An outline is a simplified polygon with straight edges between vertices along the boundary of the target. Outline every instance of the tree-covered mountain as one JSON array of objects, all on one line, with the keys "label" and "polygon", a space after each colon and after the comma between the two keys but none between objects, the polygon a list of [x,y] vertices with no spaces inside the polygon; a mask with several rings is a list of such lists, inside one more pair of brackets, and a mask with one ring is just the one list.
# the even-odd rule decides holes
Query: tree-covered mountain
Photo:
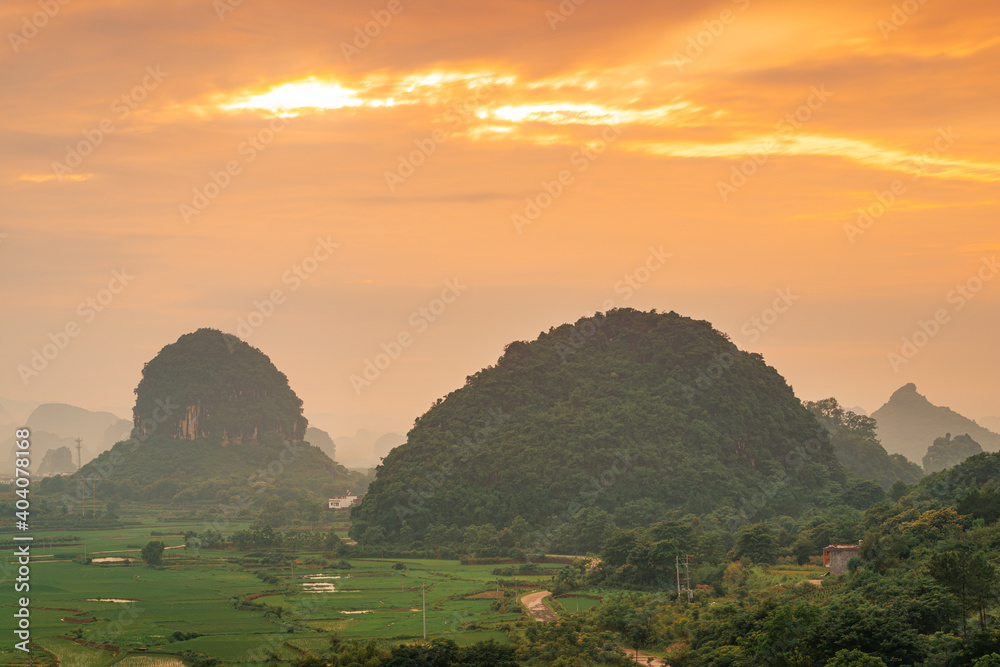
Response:
[{"label": "tree-covered mountain", "polygon": [[833,397],[822,401],[808,402],[806,406],[828,430],[832,446],[841,464],[850,474],[879,483],[887,491],[897,480],[911,485],[922,477],[921,468],[900,454],[889,454],[878,440],[875,419],[842,408]]},{"label": "tree-covered mountain", "polygon": [[234,336],[212,329],[204,328],[180,337],[175,343],[166,346],[142,369],[142,377],[135,391],[133,438],[158,434],[177,439],[208,439],[222,443],[256,440],[262,433],[273,432],[288,440],[303,440],[308,421],[302,416],[302,402],[290,388],[286,376],[277,369],[265,354]]},{"label": "tree-covered mountain", "polygon": [[744,352],[706,322],[666,313],[620,309],[548,330],[534,341],[509,343],[497,364],[468,377],[466,382],[418,418],[406,441],[386,456],[363,503],[353,513],[352,535],[368,542],[381,539],[416,541],[452,527],[492,524],[497,530],[514,525],[518,532],[529,526],[540,541],[587,509],[661,517],[673,509],[738,522],[780,514],[796,514],[805,506],[840,503],[847,477],[816,419],[799,401],[782,377],[757,354]]},{"label": "tree-covered mountain", "polygon": [[925,397],[917,392],[916,385],[909,383],[893,393],[888,402],[871,415],[877,422],[878,436],[887,451],[904,455],[913,462],[920,462],[927,449],[935,439],[949,433],[967,433],[987,451],[1000,451],[1000,435],[982,427],[974,421],[946,407],[935,406]]},{"label": "tree-covered mountain", "polygon": [[[234,501],[239,498],[264,498],[273,493],[286,496],[304,493],[316,499],[351,490],[364,491],[366,478],[337,464],[319,448],[302,440],[307,428],[300,401],[283,375],[263,353],[236,338],[211,329],[200,329],[163,348],[144,368],[136,391],[135,424],[131,437],[98,456],[71,477],[43,480],[42,491],[69,495],[84,493],[80,480],[99,480],[99,496],[156,502]],[[322,445],[334,445],[326,433],[315,428],[309,432]]]}]

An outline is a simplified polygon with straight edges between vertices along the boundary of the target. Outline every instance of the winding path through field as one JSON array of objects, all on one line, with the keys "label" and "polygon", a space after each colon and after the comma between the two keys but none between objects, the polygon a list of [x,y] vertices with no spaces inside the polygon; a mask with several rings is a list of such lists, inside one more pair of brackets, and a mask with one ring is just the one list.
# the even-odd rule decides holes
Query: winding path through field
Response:
[{"label": "winding path through field", "polygon": [[539,622],[554,622],[558,620],[555,614],[544,604],[543,599],[552,593],[549,591],[541,591],[522,596],[521,601],[525,606],[532,617]]}]

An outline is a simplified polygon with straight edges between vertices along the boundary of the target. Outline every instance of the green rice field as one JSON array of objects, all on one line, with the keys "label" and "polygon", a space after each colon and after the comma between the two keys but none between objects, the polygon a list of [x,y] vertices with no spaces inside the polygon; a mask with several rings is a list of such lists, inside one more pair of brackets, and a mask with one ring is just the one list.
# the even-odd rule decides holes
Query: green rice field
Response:
[{"label": "green rice field", "polygon": [[[29,592],[19,594],[30,598],[32,640],[35,647],[35,664],[90,667],[179,667],[184,651],[197,651],[235,665],[255,664],[271,653],[285,659],[326,650],[331,634],[343,639],[376,637],[392,642],[413,642],[423,637],[424,618],[422,592],[426,599],[427,637],[450,637],[462,645],[490,639],[508,643],[504,624],[524,617],[516,604],[504,613],[491,609],[495,600],[474,595],[496,590],[495,565],[464,565],[452,560],[357,559],[349,561],[351,568],[338,569],[339,558],[317,553],[297,553],[291,562],[268,566],[240,561],[250,552],[183,548],[184,530],[203,531],[202,524],[159,523],[154,515],[142,525],[123,529],[36,531]],[[152,568],[138,562],[107,561],[83,564],[81,557],[139,559],[139,549],[151,539],[161,539],[167,546],[162,567]],[[560,565],[545,565],[540,575],[517,575],[523,586],[517,594],[529,592],[532,582],[543,588]],[[28,657],[6,640],[0,651],[0,665],[29,665]],[[6,637],[13,637],[15,595],[5,595],[0,629]],[[78,544],[48,547],[45,539],[70,534],[81,538]],[[575,599],[563,600],[565,610],[575,612]],[[262,581],[257,572],[277,578],[277,583]],[[598,601],[580,598],[581,609]],[[14,587],[9,569],[4,586]],[[244,526],[229,526],[227,532]]]}]

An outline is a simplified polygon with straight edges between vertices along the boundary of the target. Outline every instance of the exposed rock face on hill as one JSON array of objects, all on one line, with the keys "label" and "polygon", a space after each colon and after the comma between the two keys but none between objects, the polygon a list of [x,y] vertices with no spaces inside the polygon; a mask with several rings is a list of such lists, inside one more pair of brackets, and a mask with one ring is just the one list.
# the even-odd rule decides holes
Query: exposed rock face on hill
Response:
[{"label": "exposed rock face on hill", "polygon": [[920,462],[928,448],[936,439],[948,433],[967,433],[987,451],[1000,451],[1000,435],[982,427],[974,421],[946,407],[936,406],[918,392],[916,386],[910,383],[897,390],[890,398],[888,402],[870,416],[876,419],[879,439],[888,452],[902,454],[914,462]]},{"label": "exposed rock face on hill", "polygon": [[953,439],[949,433],[943,437],[937,438],[927,451],[923,459],[923,466],[925,473],[931,474],[957,465],[969,457],[983,452],[982,447],[967,434],[957,436]]},{"label": "exposed rock face on hill", "polygon": [[303,441],[307,424],[302,414],[302,402],[290,388],[287,379],[262,352],[233,336],[211,329],[202,329],[180,337],[177,342],[166,346],[143,368],[141,380],[135,391],[133,438],[157,434],[176,439],[209,439],[225,444],[257,440],[263,433],[272,432],[289,441]]},{"label": "exposed rock face on hill", "polygon": [[450,393],[416,421],[406,443],[392,450],[383,461],[364,501],[353,513],[352,535],[362,538],[421,539],[437,530],[490,523],[499,531],[520,517],[539,533],[590,506],[612,511],[639,505],[663,515],[672,510],[758,521],[774,514],[795,514],[807,503],[837,502],[846,477],[822,428],[783,379],[760,355],[744,352],[706,322],[670,314],[621,309],[560,326],[529,342],[511,342],[497,364],[468,377],[465,386]]}]

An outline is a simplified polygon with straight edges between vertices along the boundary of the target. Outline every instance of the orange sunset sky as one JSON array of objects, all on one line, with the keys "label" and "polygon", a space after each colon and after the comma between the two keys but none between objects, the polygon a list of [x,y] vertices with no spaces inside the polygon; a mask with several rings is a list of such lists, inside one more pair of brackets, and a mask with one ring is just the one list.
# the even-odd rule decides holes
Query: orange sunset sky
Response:
[{"label": "orange sunset sky", "polygon": [[[806,3],[777,0],[694,2],[367,0],[266,2],[262,0],[10,0],[0,5],[0,271],[4,325],[0,331],[0,397],[129,409],[143,363],[183,333],[207,326],[238,334],[270,356],[322,426],[338,434],[363,426],[405,430],[432,402],[499,357],[505,344],[614,305],[677,312],[711,322],[742,348],[762,353],[804,400],[835,396],[844,404],[874,410],[904,383],[974,419],[1000,414],[996,389],[1000,316],[998,189],[1000,181],[1000,25],[994,2],[962,0]],[[412,342],[367,386],[351,382],[400,334]],[[906,354],[903,338],[920,343]]]}]

